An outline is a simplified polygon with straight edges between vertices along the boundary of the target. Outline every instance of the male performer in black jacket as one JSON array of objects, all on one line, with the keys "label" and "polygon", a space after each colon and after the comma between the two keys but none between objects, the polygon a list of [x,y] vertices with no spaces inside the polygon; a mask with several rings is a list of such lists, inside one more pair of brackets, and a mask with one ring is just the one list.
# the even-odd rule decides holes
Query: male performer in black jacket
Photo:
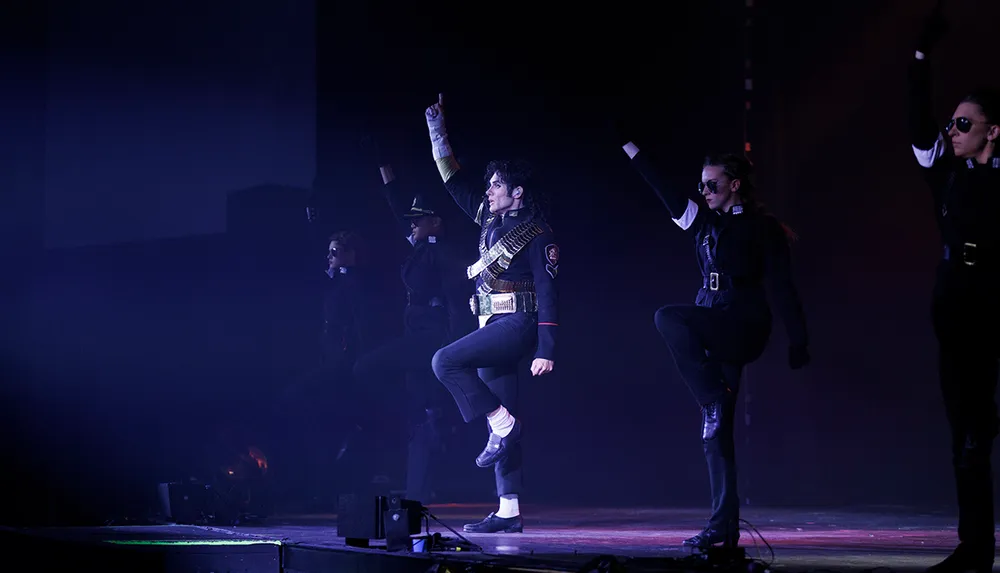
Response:
[{"label": "male performer in black jacket", "polygon": [[425,111],[434,159],[446,188],[461,209],[481,227],[480,259],[467,268],[467,277],[476,281],[476,293],[471,302],[472,310],[479,318],[480,328],[436,352],[432,365],[439,380],[452,394],[466,423],[486,416],[490,433],[487,444],[475,461],[481,467],[494,467],[500,507],[480,522],[464,526],[465,532],[512,533],[524,530],[518,502],[522,483],[521,456],[521,421],[514,417],[517,397],[519,361],[533,356],[530,369],[534,377],[551,372],[554,368],[556,333],[558,327],[556,278],[559,270],[559,250],[541,207],[539,190],[531,186],[531,168],[521,161],[493,161],[487,166],[485,195],[474,177],[460,167],[453,153],[445,124],[442,97]]}]

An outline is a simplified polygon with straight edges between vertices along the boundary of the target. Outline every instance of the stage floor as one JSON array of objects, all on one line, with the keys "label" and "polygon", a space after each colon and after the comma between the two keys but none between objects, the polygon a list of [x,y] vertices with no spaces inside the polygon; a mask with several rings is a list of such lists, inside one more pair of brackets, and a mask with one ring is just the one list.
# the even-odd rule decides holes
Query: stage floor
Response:
[{"label": "stage floor", "polygon": [[[774,551],[774,566],[793,570],[824,569],[866,569],[878,567],[922,569],[947,556],[957,543],[955,519],[952,515],[920,513],[892,507],[831,510],[743,508],[743,518],[756,528]],[[681,547],[682,540],[698,532],[706,519],[706,510],[638,508],[577,509],[533,507],[529,505],[522,508],[526,531],[521,534],[462,534],[490,554],[580,558],[605,553],[633,557],[686,557],[691,551]],[[233,531],[278,536],[290,541],[326,547],[343,547],[343,540],[335,538],[335,515],[274,517],[266,527],[229,528]],[[459,532],[463,523],[479,520],[496,507],[488,505],[445,505],[428,507],[432,513]],[[770,549],[759,539],[754,540],[743,530],[740,542],[749,557],[771,562]],[[432,523],[431,531],[451,535],[447,530]]]},{"label": "stage floor", "polygon": [[[900,508],[864,508],[827,510],[744,508],[744,519],[752,523],[775,552],[745,530],[740,540],[749,557],[771,564],[772,568],[789,571],[832,570],[843,571],[882,568],[911,571],[922,570],[946,556],[957,542],[953,516],[945,514],[920,513]],[[522,508],[526,531],[521,534],[463,535],[484,549],[483,554],[461,552],[463,560],[496,560],[518,562],[523,569],[571,570],[596,555],[609,554],[631,559],[637,568],[652,558],[687,558],[691,552],[680,545],[683,539],[699,531],[705,517],[705,510],[622,508],[590,509],[549,508],[527,505]],[[336,515],[277,515],[262,524],[227,527],[164,526],[135,526],[88,528],[46,528],[21,532],[36,536],[125,542],[158,539],[216,541],[221,545],[257,545],[334,552],[384,553],[384,549],[352,549],[336,536]],[[430,512],[460,533],[462,523],[479,520],[495,507],[488,505],[430,505]],[[432,522],[430,530],[452,538],[454,534]],[[530,566],[531,561],[547,565]],[[306,571],[305,567],[285,567]]]}]

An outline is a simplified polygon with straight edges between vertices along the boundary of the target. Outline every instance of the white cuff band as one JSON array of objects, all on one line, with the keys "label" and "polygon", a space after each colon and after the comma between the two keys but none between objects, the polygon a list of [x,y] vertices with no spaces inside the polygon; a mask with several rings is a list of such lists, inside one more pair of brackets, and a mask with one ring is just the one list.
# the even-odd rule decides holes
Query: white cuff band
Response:
[{"label": "white cuff band", "polygon": [[432,151],[434,159],[437,160],[454,155],[453,154],[447,136],[437,139],[432,139]]},{"label": "white cuff band", "polygon": [[380,171],[384,184],[388,184],[394,180],[394,175],[391,166],[388,165],[380,167]]},{"label": "white cuff band", "polygon": [[627,142],[623,147],[623,149],[631,160],[635,157],[639,151],[639,148],[632,142]]}]

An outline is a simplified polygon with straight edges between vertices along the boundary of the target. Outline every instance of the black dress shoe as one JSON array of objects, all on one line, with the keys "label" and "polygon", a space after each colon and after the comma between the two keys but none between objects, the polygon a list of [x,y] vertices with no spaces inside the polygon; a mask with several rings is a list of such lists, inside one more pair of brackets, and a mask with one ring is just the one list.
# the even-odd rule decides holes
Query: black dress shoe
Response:
[{"label": "black dress shoe", "polygon": [[723,548],[734,548],[737,546],[740,534],[738,528],[726,527],[710,527],[706,528],[698,534],[683,541],[683,545],[705,549],[706,548],[721,544]]},{"label": "black dress shoe", "polygon": [[521,436],[521,421],[515,420],[514,425],[510,432],[507,436],[502,438],[496,434],[491,432],[484,450],[477,456],[476,461],[477,466],[484,468],[493,466],[495,463],[506,457],[509,451],[509,447],[518,442]]},{"label": "black dress shoe", "polygon": [[702,424],[702,441],[708,441],[714,438],[724,423],[725,407],[725,399],[707,404],[702,407],[702,413],[703,417]]},{"label": "black dress shoe", "polygon": [[992,571],[995,555],[995,547],[989,546],[978,548],[963,543],[958,546],[952,554],[942,561],[927,569],[925,573],[964,573],[968,572],[981,573],[988,573]]},{"label": "black dress shoe", "polygon": [[496,516],[495,513],[490,513],[487,517],[478,523],[466,524],[463,527],[463,531],[469,533],[519,533],[523,532],[523,522],[520,515],[509,518],[501,518]]}]

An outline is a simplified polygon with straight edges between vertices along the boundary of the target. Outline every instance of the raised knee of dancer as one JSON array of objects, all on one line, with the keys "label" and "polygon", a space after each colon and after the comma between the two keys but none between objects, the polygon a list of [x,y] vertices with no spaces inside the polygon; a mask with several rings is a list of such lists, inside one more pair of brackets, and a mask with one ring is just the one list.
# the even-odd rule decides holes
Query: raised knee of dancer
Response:
[{"label": "raised knee of dancer", "polygon": [[455,363],[447,346],[437,350],[432,357],[431,362],[431,367],[436,377],[440,380],[443,375],[455,368]]},{"label": "raised knee of dancer", "polygon": [[681,315],[678,311],[676,306],[668,305],[657,310],[654,315],[654,323],[657,329],[664,337],[668,337],[676,335],[685,331],[687,327]]}]

